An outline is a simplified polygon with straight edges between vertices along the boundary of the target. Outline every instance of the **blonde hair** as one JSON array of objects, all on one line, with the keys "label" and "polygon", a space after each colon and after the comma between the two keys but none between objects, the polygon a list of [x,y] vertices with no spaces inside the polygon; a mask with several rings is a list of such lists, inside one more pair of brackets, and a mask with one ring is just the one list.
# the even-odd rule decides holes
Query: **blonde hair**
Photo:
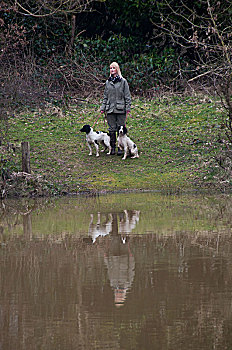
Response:
[{"label": "blonde hair", "polygon": [[121,79],[122,77],[122,76],[120,68],[118,63],[117,62],[113,62],[109,65],[112,66],[113,66],[117,69],[117,73]]}]

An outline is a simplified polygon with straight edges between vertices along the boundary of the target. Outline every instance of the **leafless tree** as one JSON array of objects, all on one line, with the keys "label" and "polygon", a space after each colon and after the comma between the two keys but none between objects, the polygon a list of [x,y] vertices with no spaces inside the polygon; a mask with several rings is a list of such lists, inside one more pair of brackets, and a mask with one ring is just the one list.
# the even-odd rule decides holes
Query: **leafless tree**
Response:
[{"label": "leafless tree", "polygon": [[23,0],[10,0],[11,5],[18,9],[18,12],[22,14],[37,17],[48,16],[52,16],[56,14],[65,14],[76,13],[80,12],[89,11],[94,0],[39,0],[35,1]]},{"label": "leafless tree", "polygon": [[[226,138],[219,140],[224,144],[226,151],[226,157],[217,157],[220,166],[229,169],[229,173],[232,174],[232,153],[231,149],[232,143],[232,102],[231,98],[232,92],[232,19],[231,15],[232,7],[232,2],[229,0],[201,0],[192,3],[190,8],[185,0],[176,1],[164,0],[160,13],[161,24],[153,23],[158,32],[161,32],[169,37],[174,45],[179,47],[181,52],[188,52],[192,59],[191,65],[180,66],[180,74],[186,77],[189,84],[196,82],[202,86],[206,84],[216,93],[220,96],[222,105],[225,112],[224,127]],[[163,16],[165,7],[167,15]]]},{"label": "leafless tree", "polygon": [[70,20],[71,30],[71,37],[69,50],[73,47],[75,35],[76,23],[76,17],[77,13],[88,12],[92,11],[92,4],[95,0],[37,0],[33,1],[27,0],[9,0],[10,6],[14,7],[15,11],[22,15],[36,17],[40,17],[63,16],[68,17],[66,16],[71,16],[71,22]]}]

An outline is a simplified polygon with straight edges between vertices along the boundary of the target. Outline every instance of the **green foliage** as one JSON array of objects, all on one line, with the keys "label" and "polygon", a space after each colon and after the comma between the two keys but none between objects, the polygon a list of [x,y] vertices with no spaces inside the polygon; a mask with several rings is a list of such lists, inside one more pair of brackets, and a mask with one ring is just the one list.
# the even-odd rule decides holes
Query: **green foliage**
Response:
[{"label": "green foliage", "polygon": [[5,181],[9,179],[12,172],[16,171],[20,171],[20,168],[18,168],[16,159],[15,158],[15,145],[13,144],[1,141],[0,152],[0,188],[1,186],[1,180]]},{"label": "green foliage", "polygon": [[79,37],[76,38],[75,45],[75,52],[77,59],[81,61],[87,58],[102,61],[109,63],[113,60],[117,61],[121,64],[124,61],[128,61],[135,52],[140,49],[140,45],[138,45],[132,37],[123,37],[122,35],[118,35],[114,34],[115,35],[110,36],[107,40],[100,37],[96,37],[95,39]]},{"label": "green foliage", "polygon": [[4,40],[0,40],[4,43],[4,41],[11,42],[14,49],[20,48],[20,43],[22,47],[23,41],[28,43],[26,52],[35,55],[35,58],[48,57],[57,52],[65,51],[64,49],[70,36],[70,27],[68,21],[64,20],[60,16],[38,17],[24,15],[14,7],[10,7],[7,9],[2,9],[0,6],[0,12],[3,21],[0,26],[4,28]]},{"label": "green foliage", "polygon": [[161,53],[153,46],[141,43],[137,41],[132,36],[128,37],[113,34],[107,40],[100,37],[93,39],[78,37],[75,42],[75,56],[79,63],[84,66],[86,61],[89,62],[94,62],[97,70],[105,76],[108,76],[109,72],[109,64],[114,61],[118,62],[121,68],[123,74],[127,79],[132,89],[139,91],[159,85],[161,81],[165,81],[167,83],[172,80],[175,75],[176,65],[176,56],[173,48],[165,47],[162,53]]},{"label": "green foliage", "polygon": [[121,0],[106,0],[107,16],[109,13],[113,20],[111,23],[112,27],[115,32],[121,32],[125,35],[131,35],[143,42],[147,40],[151,35],[153,26],[149,18],[156,18],[157,10],[157,6],[155,1],[149,0],[146,1],[134,0],[125,1]]}]

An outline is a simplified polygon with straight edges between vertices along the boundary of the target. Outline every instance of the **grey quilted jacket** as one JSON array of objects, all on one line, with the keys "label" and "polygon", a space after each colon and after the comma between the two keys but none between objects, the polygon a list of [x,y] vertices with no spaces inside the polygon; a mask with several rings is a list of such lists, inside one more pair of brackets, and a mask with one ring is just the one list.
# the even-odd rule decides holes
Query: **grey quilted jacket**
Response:
[{"label": "grey quilted jacket", "polygon": [[120,82],[113,83],[112,81],[107,80],[106,82],[104,94],[102,103],[101,110],[107,113],[120,113],[122,114],[127,112],[125,111],[130,111],[131,107],[131,97],[128,83],[127,83],[126,79],[122,78]]}]

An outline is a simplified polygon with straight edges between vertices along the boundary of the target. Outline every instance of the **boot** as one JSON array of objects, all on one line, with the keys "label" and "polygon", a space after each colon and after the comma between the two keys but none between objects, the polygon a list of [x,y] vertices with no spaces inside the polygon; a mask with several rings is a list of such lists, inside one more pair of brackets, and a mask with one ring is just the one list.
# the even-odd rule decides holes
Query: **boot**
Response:
[{"label": "boot", "polygon": [[111,153],[109,154],[114,155],[115,155],[116,139],[116,132],[110,132],[110,137]]},{"label": "boot", "polygon": [[124,154],[123,150],[121,150],[118,146],[117,156],[122,156]]}]

